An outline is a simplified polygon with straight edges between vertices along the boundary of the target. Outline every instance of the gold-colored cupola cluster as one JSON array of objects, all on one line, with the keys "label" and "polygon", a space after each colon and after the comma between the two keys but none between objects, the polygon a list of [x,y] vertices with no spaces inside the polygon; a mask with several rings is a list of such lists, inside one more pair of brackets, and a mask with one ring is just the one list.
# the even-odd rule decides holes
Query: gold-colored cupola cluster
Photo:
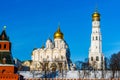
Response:
[{"label": "gold-colored cupola cluster", "polygon": [[54,34],[54,39],[63,39],[64,37],[64,36],[60,29],[60,26],[58,26],[58,28],[56,32]]},{"label": "gold-colored cupola cluster", "polygon": [[92,16],[92,21],[100,21],[100,15],[97,11],[93,13]]}]

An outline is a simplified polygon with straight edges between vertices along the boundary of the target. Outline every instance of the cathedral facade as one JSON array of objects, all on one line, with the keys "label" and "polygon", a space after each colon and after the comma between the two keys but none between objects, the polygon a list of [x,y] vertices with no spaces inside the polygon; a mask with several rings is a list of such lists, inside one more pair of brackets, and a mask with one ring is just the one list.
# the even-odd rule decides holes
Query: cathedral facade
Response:
[{"label": "cathedral facade", "polygon": [[32,61],[30,66],[30,70],[39,70],[43,71],[41,70],[53,71],[60,70],[58,71],[65,70],[69,70],[70,68],[70,62],[71,64],[70,55],[70,51],[68,46],[65,40],[64,41],[64,36],[60,29],[60,28],[59,26],[57,30],[54,34],[54,38],[53,42],[49,37],[47,41],[46,40],[46,44],[45,48],[43,44],[41,48],[36,48],[32,51],[32,55],[31,58],[32,56]]},{"label": "cathedral facade", "polygon": [[100,29],[100,15],[97,11],[93,13],[92,16],[92,28],[91,39],[91,43],[89,51],[89,64],[95,69],[104,69],[104,56],[102,52],[102,37]]}]

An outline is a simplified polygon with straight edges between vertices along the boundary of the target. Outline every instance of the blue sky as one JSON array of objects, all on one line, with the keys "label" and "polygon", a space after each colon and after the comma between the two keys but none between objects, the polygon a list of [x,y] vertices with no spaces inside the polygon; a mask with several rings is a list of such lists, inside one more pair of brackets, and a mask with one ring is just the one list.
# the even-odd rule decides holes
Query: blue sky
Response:
[{"label": "blue sky", "polygon": [[53,35],[56,30],[57,30],[58,24],[59,22],[61,27],[61,30],[64,34],[64,38],[69,45],[69,46],[71,53],[71,57],[72,61],[83,60],[88,57],[88,51],[90,46],[90,42],[91,28],[92,28],[91,23],[91,15],[95,10],[96,5],[98,6],[98,10],[101,15],[101,27],[103,46],[103,51],[104,55],[109,57],[111,54],[120,51],[120,35],[119,37],[120,31],[120,15],[119,17],[120,12],[119,5],[120,1],[118,0],[0,0],[0,31],[2,31],[4,25],[8,26],[7,27],[6,31],[9,36],[12,43],[12,51],[13,57],[18,58],[21,60],[26,60],[31,59],[31,53],[34,47],[40,48],[43,42],[44,44],[50,35],[51,40],[52,38],[53,40]]}]

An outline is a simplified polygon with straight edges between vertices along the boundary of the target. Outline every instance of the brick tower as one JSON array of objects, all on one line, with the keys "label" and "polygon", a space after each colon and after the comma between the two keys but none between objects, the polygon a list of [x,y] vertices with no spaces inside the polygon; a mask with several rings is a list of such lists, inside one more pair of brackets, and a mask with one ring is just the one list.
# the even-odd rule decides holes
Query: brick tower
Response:
[{"label": "brick tower", "polygon": [[18,70],[16,66],[14,65],[12,56],[11,51],[11,41],[10,43],[9,38],[6,33],[5,28],[6,28],[4,25],[4,28],[1,34],[0,35],[0,80],[23,80],[23,76],[22,76],[17,73],[17,69]]},{"label": "brick tower", "polygon": [[11,52],[11,41],[10,43],[9,38],[6,33],[6,32],[5,28],[6,29],[5,25],[4,28],[1,34],[0,35],[0,64],[13,64],[13,60]]}]

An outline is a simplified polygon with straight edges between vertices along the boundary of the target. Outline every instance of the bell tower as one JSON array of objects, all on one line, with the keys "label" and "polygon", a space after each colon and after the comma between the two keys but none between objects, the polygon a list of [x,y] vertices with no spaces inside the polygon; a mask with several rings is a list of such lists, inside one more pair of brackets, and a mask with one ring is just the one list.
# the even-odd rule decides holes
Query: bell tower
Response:
[{"label": "bell tower", "polygon": [[6,33],[6,26],[4,26],[2,33],[0,35],[0,64],[13,64],[13,60],[11,52],[11,41],[10,43],[9,38]]},{"label": "bell tower", "polygon": [[89,51],[89,63],[93,68],[98,69],[104,69],[104,57],[102,51],[102,37],[100,29],[100,15],[96,10],[92,15],[92,28],[91,39],[91,43]]}]

